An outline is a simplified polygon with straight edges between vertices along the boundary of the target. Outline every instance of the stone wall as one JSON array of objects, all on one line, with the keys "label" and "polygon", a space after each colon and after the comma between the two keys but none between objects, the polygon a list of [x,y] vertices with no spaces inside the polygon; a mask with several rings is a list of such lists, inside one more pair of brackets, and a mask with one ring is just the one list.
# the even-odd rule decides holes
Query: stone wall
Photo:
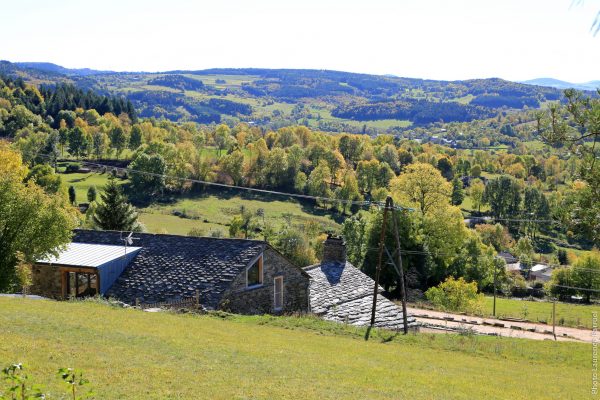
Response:
[{"label": "stone wall", "polygon": [[43,265],[39,265],[35,264],[32,269],[32,285],[29,291],[33,294],[51,298],[62,299],[62,290],[61,275],[57,266]]},{"label": "stone wall", "polygon": [[[245,270],[237,276],[229,289],[224,295],[219,308],[227,311],[244,314],[267,314],[301,312],[308,312],[309,302],[309,278],[306,273],[297,267],[271,248],[267,247],[263,254],[263,283],[260,287],[246,288],[246,275]],[[283,276],[283,309],[276,312],[274,308],[274,277]]]}]

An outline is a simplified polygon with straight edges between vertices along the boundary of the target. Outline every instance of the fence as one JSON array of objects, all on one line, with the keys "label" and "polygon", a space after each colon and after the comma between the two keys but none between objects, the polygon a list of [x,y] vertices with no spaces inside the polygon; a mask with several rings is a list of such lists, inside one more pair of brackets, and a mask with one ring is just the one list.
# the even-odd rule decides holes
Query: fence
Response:
[{"label": "fence", "polygon": [[192,309],[201,310],[202,308],[200,301],[200,293],[197,289],[194,297],[183,298],[181,299],[169,300],[162,302],[149,303],[145,303],[141,302],[139,298],[136,298],[136,307],[139,307],[140,309],[159,308],[184,309]]}]

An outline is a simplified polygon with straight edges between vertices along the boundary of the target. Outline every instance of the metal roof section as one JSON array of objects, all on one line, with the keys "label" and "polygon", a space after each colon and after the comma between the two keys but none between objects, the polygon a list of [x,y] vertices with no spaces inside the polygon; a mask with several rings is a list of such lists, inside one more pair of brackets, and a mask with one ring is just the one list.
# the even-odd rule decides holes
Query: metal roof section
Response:
[{"label": "metal roof section", "polygon": [[123,257],[135,255],[142,247],[123,246],[99,244],[81,243],[74,242],[67,245],[65,250],[59,252],[58,257],[51,256],[36,260],[37,263],[67,266],[88,267],[92,267],[97,268],[103,265],[111,262]]}]

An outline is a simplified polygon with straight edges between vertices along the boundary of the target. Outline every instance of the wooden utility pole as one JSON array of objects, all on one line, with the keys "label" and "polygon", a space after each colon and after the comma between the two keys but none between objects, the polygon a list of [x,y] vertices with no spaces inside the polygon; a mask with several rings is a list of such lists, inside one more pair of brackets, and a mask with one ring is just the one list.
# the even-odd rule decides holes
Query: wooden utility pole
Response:
[{"label": "wooden utility pole", "polygon": [[[400,280],[401,290],[402,309],[403,315],[403,322],[404,334],[408,334],[407,306],[406,308],[406,290],[403,267],[401,249],[401,245],[399,232],[397,219],[395,214],[396,213],[392,212],[392,216],[394,229],[394,234],[395,238],[398,263],[399,270],[398,272]],[[392,210],[394,209],[394,205],[392,197],[388,197]]]},{"label": "wooden utility pole", "polygon": [[372,329],[375,323],[376,309],[378,292],[380,275],[382,263],[385,238],[386,227],[387,219],[387,215],[389,202],[387,199],[386,202],[383,213],[382,226],[380,236],[380,240],[378,252],[378,261],[376,269],[372,309],[370,325]]},{"label": "wooden utility pole", "polygon": [[556,337],[555,326],[556,328],[556,298],[553,298],[553,309],[552,313],[553,327],[553,334],[555,341],[557,340]]},{"label": "wooden utility pole", "polygon": [[[375,277],[375,282],[373,296],[373,301],[370,326],[371,328],[375,325],[377,299],[379,287],[379,283],[383,259],[383,253],[385,245],[385,236],[387,224],[388,211],[392,212],[392,216],[395,242],[397,255],[397,266],[396,270],[399,276],[401,288],[402,303],[404,334],[408,334],[408,324],[406,304],[406,289],[403,269],[400,238],[399,233],[397,220],[393,212],[394,210],[394,204],[392,198],[388,196],[384,207],[379,246],[378,260]],[[392,256],[388,253],[391,262],[394,263]]]},{"label": "wooden utility pole", "polygon": [[496,305],[497,285],[497,266],[494,259],[494,271],[493,290],[493,315],[495,318],[496,314]]}]

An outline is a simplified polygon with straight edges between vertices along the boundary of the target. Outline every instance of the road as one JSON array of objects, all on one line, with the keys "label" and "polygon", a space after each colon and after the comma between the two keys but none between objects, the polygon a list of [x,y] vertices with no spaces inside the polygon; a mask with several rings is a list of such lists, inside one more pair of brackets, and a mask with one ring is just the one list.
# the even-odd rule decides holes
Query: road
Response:
[{"label": "road", "polygon": [[[422,331],[438,331],[446,329],[455,330],[472,330],[476,333],[502,336],[507,337],[525,338],[539,340],[555,340],[552,331],[552,325],[527,322],[511,321],[489,318],[475,317],[417,308],[407,307],[408,314],[414,316],[418,322],[423,325]],[[556,340],[561,341],[574,341],[591,343],[593,339],[593,331],[585,329],[572,328],[556,326]]]}]

